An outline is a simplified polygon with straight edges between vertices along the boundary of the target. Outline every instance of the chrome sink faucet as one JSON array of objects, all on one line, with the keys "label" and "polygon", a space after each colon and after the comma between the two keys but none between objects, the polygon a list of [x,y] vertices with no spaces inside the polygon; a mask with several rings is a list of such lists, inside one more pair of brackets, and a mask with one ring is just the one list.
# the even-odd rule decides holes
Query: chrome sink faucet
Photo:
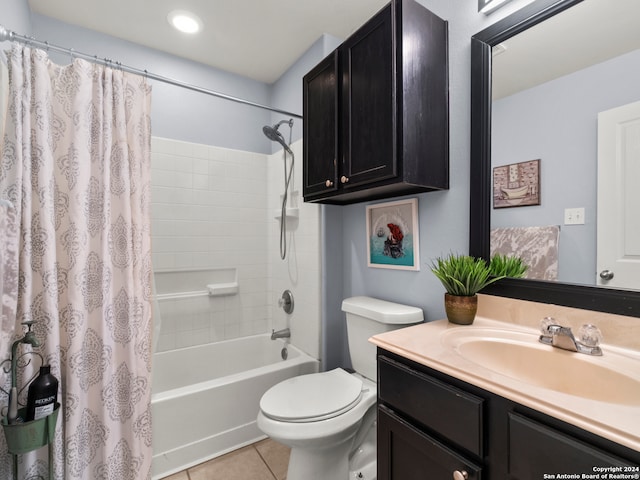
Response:
[{"label": "chrome sink faucet", "polygon": [[590,324],[586,324],[581,327],[579,331],[580,341],[576,340],[570,327],[566,327],[559,325],[552,317],[545,317],[541,323],[541,334],[538,340],[542,343],[566,350],[591,355],[598,356],[602,356],[602,351],[598,344],[602,341],[602,335],[599,329],[594,325]]},{"label": "chrome sink faucet", "polygon": [[272,329],[271,338],[271,340],[273,340],[281,338],[290,338],[290,328],[286,328],[281,330],[276,331]]}]

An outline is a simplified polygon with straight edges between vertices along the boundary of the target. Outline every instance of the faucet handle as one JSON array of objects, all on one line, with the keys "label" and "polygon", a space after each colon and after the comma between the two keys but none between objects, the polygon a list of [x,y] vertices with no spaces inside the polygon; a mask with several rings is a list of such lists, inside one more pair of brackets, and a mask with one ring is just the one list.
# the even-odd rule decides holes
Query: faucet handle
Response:
[{"label": "faucet handle", "polygon": [[549,328],[550,327],[554,325],[559,325],[553,317],[545,317],[541,320],[540,324],[540,328],[542,335],[547,336],[551,335]]},{"label": "faucet handle", "polygon": [[294,307],[294,300],[293,295],[291,291],[287,289],[283,292],[281,297],[278,301],[278,306],[284,310],[288,314],[292,314]]},{"label": "faucet handle", "polygon": [[580,339],[580,342],[586,346],[593,347],[597,347],[603,339],[602,333],[598,327],[592,324],[585,324],[580,327],[578,334]]}]

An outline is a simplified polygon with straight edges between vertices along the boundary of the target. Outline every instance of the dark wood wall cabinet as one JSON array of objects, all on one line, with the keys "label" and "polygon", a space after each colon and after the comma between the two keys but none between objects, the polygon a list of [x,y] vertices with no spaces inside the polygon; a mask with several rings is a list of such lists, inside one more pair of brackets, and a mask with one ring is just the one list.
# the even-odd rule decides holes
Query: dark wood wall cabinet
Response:
[{"label": "dark wood wall cabinet", "polygon": [[619,467],[618,471],[637,476],[640,463],[640,453],[529,408],[386,351],[378,348],[378,480],[449,479],[462,480],[537,480],[556,478],[598,478],[596,468]]},{"label": "dark wood wall cabinet", "polygon": [[303,193],[305,202],[344,204],[449,188],[449,148],[447,23],[413,0],[393,0],[303,78]]}]

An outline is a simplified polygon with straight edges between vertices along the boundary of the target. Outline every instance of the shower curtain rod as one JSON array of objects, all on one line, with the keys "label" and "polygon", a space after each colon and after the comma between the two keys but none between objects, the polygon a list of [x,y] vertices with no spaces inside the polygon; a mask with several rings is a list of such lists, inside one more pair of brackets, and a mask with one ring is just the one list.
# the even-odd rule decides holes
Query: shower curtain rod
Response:
[{"label": "shower curtain rod", "polygon": [[75,51],[74,49],[62,47],[43,41],[38,40],[32,37],[24,36],[7,29],[0,25],[0,42],[5,41],[15,41],[23,44],[35,46],[47,50],[51,50],[56,52],[70,55],[72,57],[78,57],[94,63],[119,69],[127,72],[147,77],[147,78],[208,95],[259,108],[284,115],[301,119],[301,115],[225,94],[190,84],[174,79],[125,65],[119,62],[115,62],[108,58],[101,59],[96,55],[91,55]]}]

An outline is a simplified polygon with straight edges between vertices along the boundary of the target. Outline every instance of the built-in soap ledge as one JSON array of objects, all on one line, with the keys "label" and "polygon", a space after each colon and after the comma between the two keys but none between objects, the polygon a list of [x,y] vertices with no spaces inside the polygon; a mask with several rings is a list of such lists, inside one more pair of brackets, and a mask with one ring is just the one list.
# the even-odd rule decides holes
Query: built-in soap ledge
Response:
[{"label": "built-in soap ledge", "polygon": [[186,269],[157,271],[154,275],[156,287],[156,297],[158,301],[185,299],[200,297],[234,295],[238,293],[239,287],[236,268],[199,269]]},{"label": "built-in soap ledge", "polygon": [[211,296],[217,296],[234,295],[238,293],[239,287],[238,283],[236,280],[235,282],[212,284],[207,285],[208,294]]},{"label": "built-in soap ledge", "polygon": [[[297,208],[289,208],[289,207],[285,209],[285,213],[287,220],[292,219],[297,219],[299,216],[299,209]],[[274,210],[274,218],[280,221],[282,218],[282,209],[276,209],[278,210]]]},{"label": "built-in soap ledge", "polygon": [[[289,195],[287,203],[287,207],[284,212],[286,217],[286,221],[296,221],[299,217],[299,207],[298,209],[300,195],[298,190],[294,190]],[[274,218],[281,222],[282,219],[282,209],[281,207],[283,199],[283,195],[280,195],[280,200],[279,207],[273,211]]]}]

